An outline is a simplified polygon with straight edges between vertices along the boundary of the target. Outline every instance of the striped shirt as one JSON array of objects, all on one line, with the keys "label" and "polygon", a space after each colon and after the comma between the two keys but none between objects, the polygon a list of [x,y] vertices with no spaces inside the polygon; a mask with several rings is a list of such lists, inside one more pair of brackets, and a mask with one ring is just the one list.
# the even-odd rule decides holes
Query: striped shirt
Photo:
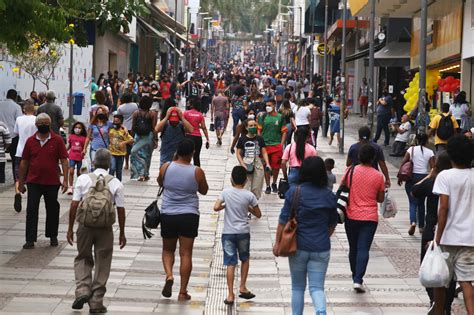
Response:
[{"label": "striped shirt", "polygon": [[7,126],[4,122],[0,122],[0,163],[3,163],[7,161],[6,155],[5,150],[6,152],[6,147],[11,144],[11,135],[9,130]]}]

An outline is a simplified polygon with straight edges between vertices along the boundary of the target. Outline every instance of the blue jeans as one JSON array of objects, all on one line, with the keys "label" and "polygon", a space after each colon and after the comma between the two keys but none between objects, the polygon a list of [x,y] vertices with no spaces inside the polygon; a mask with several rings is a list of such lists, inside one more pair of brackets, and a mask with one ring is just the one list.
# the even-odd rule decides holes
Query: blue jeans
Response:
[{"label": "blue jeans", "polygon": [[299,168],[291,168],[289,169],[288,178],[288,183],[291,185],[296,185],[299,181]]},{"label": "blue jeans", "polygon": [[324,283],[330,257],[330,251],[320,252],[310,252],[301,250],[297,250],[295,255],[289,257],[289,263],[292,285],[292,315],[302,315],[304,307],[304,295],[306,287],[307,279],[309,283],[309,292],[317,315],[326,315],[326,296],[324,290]]},{"label": "blue jeans", "polygon": [[[427,174],[423,174],[413,173],[411,181],[406,182],[405,188],[409,201],[410,220],[410,224],[418,223],[419,228],[424,228],[425,222],[425,201],[426,197],[419,198],[415,198],[412,194],[412,189],[415,184],[427,176]],[[418,222],[417,219],[417,209],[418,211]]]},{"label": "blue jeans", "polygon": [[118,180],[122,181],[122,173],[124,160],[124,156],[114,155],[112,155],[111,158],[111,166],[109,172],[110,175],[115,175]]},{"label": "blue jeans", "polygon": [[352,274],[352,278],[354,283],[362,284],[364,275],[365,275],[369,258],[369,252],[377,228],[378,222],[372,221],[363,221],[346,219],[345,225],[345,229],[349,244],[349,260]]},{"label": "blue jeans", "polygon": [[389,114],[385,114],[383,115],[378,115],[377,118],[376,134],[374,138],[374,142],[377,142],[381,135],[382,130],[384,131],[385,139],[384,144],[388,145],[389,143],[390,137],[389,122],[390,124],[391,115]]}]

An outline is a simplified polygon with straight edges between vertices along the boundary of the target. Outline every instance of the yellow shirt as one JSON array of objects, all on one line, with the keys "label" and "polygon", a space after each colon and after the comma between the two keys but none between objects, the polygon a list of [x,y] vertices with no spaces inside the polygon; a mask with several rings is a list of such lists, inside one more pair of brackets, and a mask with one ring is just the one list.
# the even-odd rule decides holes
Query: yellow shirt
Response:
[{"label": "yellow shirt", "polygon": [[[441,119],[441,115],[435,115],[431,122],[430,121],[429,127],[432,129],[437,129],[439,125]],[[435,132],[435,145],[442,144],[448,144],[446,143],[449,141],[440,139],[437,135],[437,132]],[[453,123],[453,126],[455,130],[459,128],[459,126],[456,120],[452,115],[451,118],[451,119]],[[447,116],[448,116],[449,113],[441,113],[442,115]]]},{"label": "yellow shirt", "polygon": [[112,155],[119,156],[125,156],[127,153],[126,145],[121,145],[119,144],[125,141],[129,141],[133,139],[129,133],[122,127],[119,129],[111,128],[109,131],[109,137],[110,141],[109,150]]}]

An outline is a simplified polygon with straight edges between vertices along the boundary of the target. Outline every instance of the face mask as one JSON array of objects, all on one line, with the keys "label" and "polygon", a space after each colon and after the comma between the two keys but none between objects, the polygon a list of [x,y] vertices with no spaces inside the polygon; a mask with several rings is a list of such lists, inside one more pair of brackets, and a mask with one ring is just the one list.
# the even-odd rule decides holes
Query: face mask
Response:
[{"label": "face mask", "polygon": [[97,114],[97,119],[101,120],[105,120],[107,117],[105,114],[101,113],[99,114]]},{"label": "face mask", "polygon": [[48,133],[50,130],[50,126],[48,125],[41,125],[37,126],[37,128],[39,133],[44,134]]},{"label": "face mask", "polygon": [[254,134],[258,133],[257,132],[257,128],[255,127],[250,127],[247,129],[249,133]]},{"label": "face mask", "polygon": [[121,124],[113,124],[113,125],[115,129],[119,129],[121,126]]},{"label": "face mask", "polygon": [[249,114],[247,118],[253,120],[255,119],[255,115],[254,114],[250,114],[250,116]]},{"label": "face mask", "polygon": [[81,133],[82,129],[80,128],[75,128],[74,131],[76,135],[79,135]]},{"label": "face mask", "polygon": [[266,111],[267,113],[271,113],[273,111],[273,107],[271,106],[266,106]]}]

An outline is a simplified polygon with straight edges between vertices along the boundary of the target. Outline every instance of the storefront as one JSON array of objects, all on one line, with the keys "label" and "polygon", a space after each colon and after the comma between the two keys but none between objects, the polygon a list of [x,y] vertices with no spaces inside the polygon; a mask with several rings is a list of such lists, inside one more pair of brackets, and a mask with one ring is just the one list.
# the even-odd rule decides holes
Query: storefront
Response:
[{"label": "storefront", "polygon": [[467,95],[468,102],[472,104],[474,97],[474,11],[473,13],[474,7],[473,0],[466,0],[464,5],[464,9],[462,49],[461,76],[461,89],[465,91]]}]

